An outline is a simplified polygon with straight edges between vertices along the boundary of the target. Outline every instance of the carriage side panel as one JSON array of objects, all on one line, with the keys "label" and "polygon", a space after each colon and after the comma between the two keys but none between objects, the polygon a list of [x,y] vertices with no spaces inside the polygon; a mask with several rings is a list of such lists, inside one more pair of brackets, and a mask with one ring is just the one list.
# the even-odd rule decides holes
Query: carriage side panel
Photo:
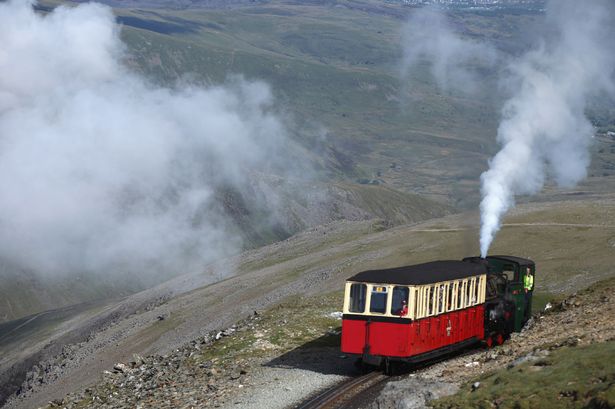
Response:
[{"label": "carriage side panel", "polygon": [[342,352],[352,354],[362,354],[364,350],[366,338],[366,327],[367,321],[348,319],[342,319],[342,331],[341,348]]}]

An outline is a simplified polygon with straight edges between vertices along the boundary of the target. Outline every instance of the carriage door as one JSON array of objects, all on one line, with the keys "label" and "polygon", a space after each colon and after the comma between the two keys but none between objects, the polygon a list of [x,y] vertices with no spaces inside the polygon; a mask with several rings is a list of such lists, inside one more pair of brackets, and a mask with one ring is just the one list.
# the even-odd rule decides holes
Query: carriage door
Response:
[{"label": "carriage door", "polygon": [[511,300],[514,304],[515,311],[514,316],[514,331],[519,332],[524,325],[525,307],[525,294],[523,288],[523,284],[519,272],[519,265],[507,264],[503,266],[503,273],[507,278],[507,291],[506,298]]},{"label": "carriage door", "polygon": [[[393,348],[390,353],[397,356],[406,356],[409,352],[410,333],[411,325],[410,327],[411,320],[407,320],[389,325],[390,330],[390,341]],[[409,297],[410,291],[409,287],[401,286],[395,286],[392,293],[390,311],[391,315],[404,319],[409,317],[409,311],[410,301]]]}]

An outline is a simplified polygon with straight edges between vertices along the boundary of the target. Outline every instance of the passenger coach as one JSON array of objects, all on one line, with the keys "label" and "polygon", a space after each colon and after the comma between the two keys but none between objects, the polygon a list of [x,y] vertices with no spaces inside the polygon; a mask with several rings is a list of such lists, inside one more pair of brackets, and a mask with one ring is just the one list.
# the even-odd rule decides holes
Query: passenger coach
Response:
[{"label": "passenger coach", "polygon": [[414,362],[425,360],[484,340],[488,347],[495,343],[501,344],[510,333],[521,328],[529,316],[531,293],[522,291],[523,274],[531,274],[533,284],[534,263],[529,260],[507,256],[491,256],[486,259],[468,258],[463,261],[439,261],[384,270],[372,270],[359,273],[348,279],[345,290],[342,330],[342,349],[344,353],[360,355],[364,364],[375,365],[385,364],[386,369],[390,369],[390,364],[397,361]]}]

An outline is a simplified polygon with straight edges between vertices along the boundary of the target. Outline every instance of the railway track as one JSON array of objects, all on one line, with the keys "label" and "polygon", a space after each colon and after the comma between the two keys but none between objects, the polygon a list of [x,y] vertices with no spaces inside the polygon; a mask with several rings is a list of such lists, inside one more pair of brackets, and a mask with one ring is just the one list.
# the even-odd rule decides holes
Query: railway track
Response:
[{"label": "railway track", "polygon": [[329,389],[298,406],[297,409],[328,409],[339,408],[356,396],[376,386],[390,378],[380,372],[371,372],[366,374],[349,380]]},{"label": "railway track", "polygon": [[[391,379],[399,379],[399,376],[394,377],[388,376],[379,371],[374,371],[341,383],[308,400],[296,407],[296,409],[340,409],[350,407],[355,403],[370,394],[368,392],[385,382]],[[396,375],[404,376],[411,374],[420,374],[422,370],[440,362],[450,359],[457,359],[480,352],[480,349],[474,348],[466,348],[466,349],[443,355],[439,357],[415,364],[410,369]]]}]

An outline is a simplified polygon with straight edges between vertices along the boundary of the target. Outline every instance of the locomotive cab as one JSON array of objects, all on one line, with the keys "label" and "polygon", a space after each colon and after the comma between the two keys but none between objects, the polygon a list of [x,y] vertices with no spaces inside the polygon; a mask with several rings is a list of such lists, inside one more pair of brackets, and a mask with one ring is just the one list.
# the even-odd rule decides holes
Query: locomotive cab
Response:
[{"label": "locomotive cab", "polygon": [[506,337],[512,332],[517,332],[521,330],[531,316],[532,298],[533,287],[527,291],[524,287],[524,276],[529,273],[534,281],[535,271],[535,264],[532,260],[511,256],[496,255],[489,256],[484,259],[477,257],[468,257],[463,261],[486,263],[488,269],[486,315],[486,326],[491,326],[489,332],[502,334]]}]

